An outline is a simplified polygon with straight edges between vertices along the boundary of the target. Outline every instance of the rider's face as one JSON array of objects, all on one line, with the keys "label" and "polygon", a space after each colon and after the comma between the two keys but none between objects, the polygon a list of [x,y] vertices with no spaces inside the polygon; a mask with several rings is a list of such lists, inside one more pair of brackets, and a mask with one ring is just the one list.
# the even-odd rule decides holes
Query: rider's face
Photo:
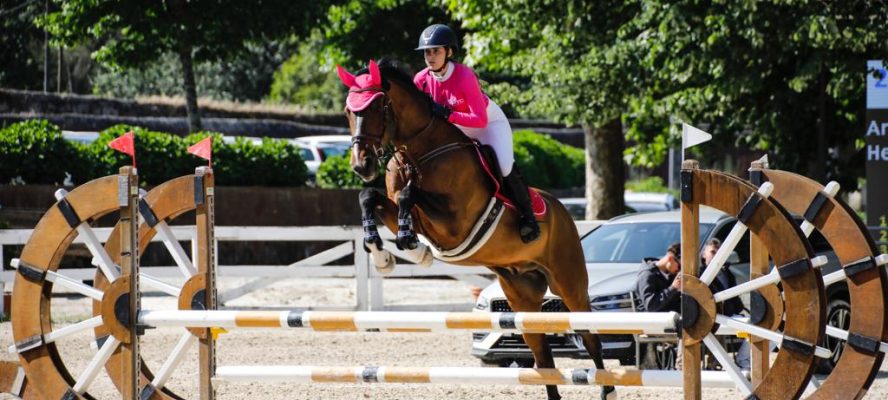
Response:
[{"label": "rider's face", "polygon": [[424,57],[426,64],[430,69],[434,70],[438,70],[442,68],[445,64],[447,55],[449,50],[444,47],[436,47],[434,48],[429,48],[424,50]]}]

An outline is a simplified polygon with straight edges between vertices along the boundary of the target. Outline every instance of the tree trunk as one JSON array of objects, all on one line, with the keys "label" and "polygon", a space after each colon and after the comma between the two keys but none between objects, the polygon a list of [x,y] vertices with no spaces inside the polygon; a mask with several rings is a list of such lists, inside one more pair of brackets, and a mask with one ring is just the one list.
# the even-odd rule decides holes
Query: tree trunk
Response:
[{"label": "tree trunk", "polygon": [[819,115],[817,121],[817,140],[816,153],[813,158],[813,164],[810,177],[819,182],[825,182],[828,173],[827,166],[828,151],[827,140],[827,130],[831,127],[830,123],[831,119],[829,95],[827,91],[828,87],[829,74],[826,65],[821,64],[821,68],[818,81],[818,109]]},{"label": "tree trunk", "polygon": [[186,108],[189,124],[189,131],[192,133],[202,130],[200,115],[198,106],[195,81],[193,67],[192,46],[183,40],[183,43],[180,43],[178,51],[183,74],[183,78],[186,101]]},{"label": "tree trunk", "polygon": [[587,202],[586,219],[609,219],[624,212],[624,189],[625,173],[623,157],[623,152],[625,145],[620,119],[617,118],[601,126],[593,127],[587,125],[583,126],[586,150],[586,198]]}]

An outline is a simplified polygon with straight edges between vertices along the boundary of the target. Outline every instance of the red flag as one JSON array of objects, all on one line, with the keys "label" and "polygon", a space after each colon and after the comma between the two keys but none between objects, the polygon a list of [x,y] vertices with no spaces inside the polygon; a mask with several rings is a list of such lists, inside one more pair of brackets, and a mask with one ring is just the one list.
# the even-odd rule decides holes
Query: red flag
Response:
[{"label": "red flag", "polygon": [[187,152],[208,160],[208,165],[211,166],[212,154],[212,138],[213,137],[209,136],[204,139],[188,148]]},{"label": "red flag", "polygon": [[130,131],[119,137],[109,142],[108,145],[111,148],[124,153],[130,155],[132,159],[134,169],[136,166],[135,143],[134,132]]}]

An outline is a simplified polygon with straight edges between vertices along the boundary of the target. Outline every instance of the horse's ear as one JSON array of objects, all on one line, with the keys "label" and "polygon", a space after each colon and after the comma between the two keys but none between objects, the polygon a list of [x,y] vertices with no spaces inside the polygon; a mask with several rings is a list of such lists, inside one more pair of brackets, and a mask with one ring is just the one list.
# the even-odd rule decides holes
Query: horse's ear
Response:
[{"label": "horse's ear", "polygon": [[345,86],[349,87],[353,87],[357,86],[355,76],[350,73],[342,67],[336,64],[337,73],[340,79]]},{"label": "horse's ear", "polygon": [[371,83],[375,85],[381,85],[382,81],[381,75],[378,67],[375,61],[371,59],[369,63],[369,70],[371,77]]}]

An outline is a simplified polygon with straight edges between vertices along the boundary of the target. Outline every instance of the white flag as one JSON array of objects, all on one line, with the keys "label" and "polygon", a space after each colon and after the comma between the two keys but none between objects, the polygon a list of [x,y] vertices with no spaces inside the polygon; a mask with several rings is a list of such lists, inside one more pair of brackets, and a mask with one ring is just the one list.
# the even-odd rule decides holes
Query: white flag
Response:
[{"label": "white flag", "polygon": [[682,123],[683,128],[682,135],[682,150],[694,146],[698,144],[706,142],[712,139],[712,135],[690,125]]}]

